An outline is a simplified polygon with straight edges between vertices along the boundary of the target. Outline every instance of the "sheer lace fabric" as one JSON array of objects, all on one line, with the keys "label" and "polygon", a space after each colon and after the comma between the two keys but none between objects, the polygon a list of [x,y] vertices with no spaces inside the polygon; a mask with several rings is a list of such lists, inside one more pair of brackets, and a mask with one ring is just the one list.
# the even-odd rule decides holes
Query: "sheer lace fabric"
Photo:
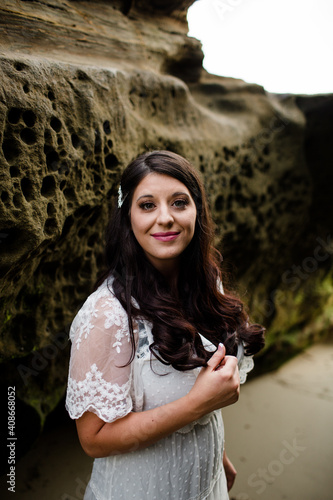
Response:
[{"label": "sheer lace fabric", "polygon": [[[133,403],[131,395],[132,385],[132,365],[123,367],[129,360],[131,353],[131,346],[128,326],[127,315],[117,299],[111,294],[105,282],[96,292],[89,296],[72,323],[70,334],[72,345],[66,403],[71,418],[79,418],[86,410],[97,414],[104,422],[111,422],[128,414],[133,408]],[[137,336],[137,327],[135,332]]]},{"label": "sheer lace fabric", "polygon": [[[72,345],[66,404],[70,416],[75,419],[90,411],[106,422],[112,422],[132,411],[142,411],[161,406],[187,394],[193,385],[201,368],[185,372],[180,372],[159,362],[155,357],[151,359],[149,347],[153,340],[151,323],[139,319],[135,324],[136,353],[133,362],[129,366],[124,366],[130,358],[132,348],[129,335],[127,314],[104,282],[86,301],[73,321],[70,333]],[[228,499],[225,477],[222,463],[224,432],[221,412],[216,410],[146,449],[110,457],[95,459],[92,474],[84,500],[152,500],[156,497],[160,500],[219,500]],[[245,381],[247,372],[253,367],[253,360],[239,355],[240,378]],[[214,351],[216,347],[202,337],[206,349]]]}]

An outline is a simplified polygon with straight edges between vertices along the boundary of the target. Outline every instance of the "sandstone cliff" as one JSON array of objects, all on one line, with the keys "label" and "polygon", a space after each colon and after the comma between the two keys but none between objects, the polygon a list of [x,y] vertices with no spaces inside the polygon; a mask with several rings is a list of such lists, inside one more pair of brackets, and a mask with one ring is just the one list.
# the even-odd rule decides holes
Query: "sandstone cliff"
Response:
[{"label": "sandstone cliff", "polygon": [[68,326],[78,308],[89,292],[101,261],[104,229],[110,204],[116,194],[121,171],[134,156],[148,149],[170,149],[187,157],[202,173],[217,226],[217,242],[225,258],[225,266],[237,279],[239,292],[249,305],[253,318],[264,323],[268,329],[264,368],[272,367],[332,328],[333,307],[332,292],[332,144],[333,96],[311,96],[271,95],[260,86],[207,74],[202,68],[202,53],[199,41],[187,37],[186,10],[192,1],[132,1],[6,0],[0,7],[1,42],[0,49],[0,155],[1,173],[0,215],[1,331],[2,381],[16,384],[20,408],[33,421],[43,420],[64,394],[68,359]]}]

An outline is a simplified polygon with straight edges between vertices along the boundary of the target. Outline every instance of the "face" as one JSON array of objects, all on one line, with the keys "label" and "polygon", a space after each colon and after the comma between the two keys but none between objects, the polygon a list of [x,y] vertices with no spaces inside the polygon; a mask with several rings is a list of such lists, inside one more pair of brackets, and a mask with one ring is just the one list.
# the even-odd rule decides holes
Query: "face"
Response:
[{"label": "face", "polygon": [[197,211],[194,201],[188,189],[183,183],[167,175],[152,173],[146,176],[139,184],[133,194],[130,217],[132,230],[134,235],[150,261],[161,273],[177,271],[181,254],[190,243],[194,235]]}]

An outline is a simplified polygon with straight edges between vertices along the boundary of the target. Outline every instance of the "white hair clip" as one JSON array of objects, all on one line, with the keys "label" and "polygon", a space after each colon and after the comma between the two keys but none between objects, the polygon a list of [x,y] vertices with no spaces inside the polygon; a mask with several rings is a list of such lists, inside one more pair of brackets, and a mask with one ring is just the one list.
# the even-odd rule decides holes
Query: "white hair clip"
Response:
[{"label": "white hair clip", "polygon": [[124,200],[123,197],[122,188],[121,190],[121,185],[119,185],[118,192],[118,208],[121,208],[122,205]]}]

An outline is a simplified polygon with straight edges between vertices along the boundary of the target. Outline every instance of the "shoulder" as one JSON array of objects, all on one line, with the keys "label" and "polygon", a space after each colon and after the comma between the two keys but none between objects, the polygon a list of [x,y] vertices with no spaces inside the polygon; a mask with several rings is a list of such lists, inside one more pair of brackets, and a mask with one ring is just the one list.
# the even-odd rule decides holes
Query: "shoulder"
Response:
[{"label": "shoulder", "polygon": [[72,323],[70,331],[70,337],[71,341],[76,343],[77,348],[83,339],[87,339],[91,332],[95,329],[97,325],[106,333],[110,332],[116,327],[117,332],[127,333],[128,329],[128,318],[127,313],[113,292],[112,283],[112,277],[102,283],[86,300],[77,313]]}]

